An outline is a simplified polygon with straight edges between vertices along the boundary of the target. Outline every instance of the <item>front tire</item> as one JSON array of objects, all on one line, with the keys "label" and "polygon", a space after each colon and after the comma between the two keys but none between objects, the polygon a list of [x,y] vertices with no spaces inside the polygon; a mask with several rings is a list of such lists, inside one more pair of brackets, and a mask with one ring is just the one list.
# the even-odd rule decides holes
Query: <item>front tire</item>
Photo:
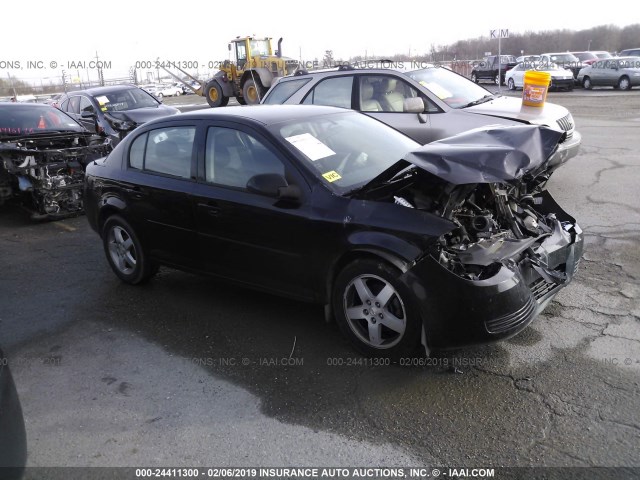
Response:
[{"label": "front tire", "polygon": [[157,268],[150,260],[144,250],[135,231],[127,221],[118,215],[112,215],[105,221],[102,232],[103,245],[107,259],[113,271],[123,282],[134,285],[146,282],[157,272]]},{"label": "front tire", "polygon": [[366,259],[359,259],[346,266],[338,275],[335,281],[332,296],[332,303],[338,325],[341,331],[349,340],[355,349],[367,356],[379,356],[397,358],[414,354],[419,343],[421,328],[421,321],[413,294],[399,279],[400,272],[382,260]]},{"label": "front tire", "polygon": [[261,84],[259,79],[255,80],[247,79],[243,86],[243,98],[247,105],[252,105],[259,104],[261,99],[264,95],[264,90]]},{"label": "front tire", "polygon": [[586,77],[586,75],[583,79],[583,88],[589,90],[591,90],[593,87],[590,77]]},{"label": "front tire", "polygon": [[515,91],[516,89],[516,87],[513,78],[510,78],[508,81],[508,86],[509,90],[511,90]]},{"label": "front tire", "polygon": [[626,91],[631,89],[631,83],[628,77],[626,76],[622,76],[619,80],[617,85],[620,90]]},{"label": "front tire", "polygon": [[471,74],[471,81],[475,83],[479,83],[478,82],[477,74],[474,72],[471,73]]},{"label": "front tire", "polygon": [[225,96],[223,92],[222,88],[217,81],[213,80],[205,86],[205,96],[210,107],[214,108],[226,106],[229,100],[229,97]]}]

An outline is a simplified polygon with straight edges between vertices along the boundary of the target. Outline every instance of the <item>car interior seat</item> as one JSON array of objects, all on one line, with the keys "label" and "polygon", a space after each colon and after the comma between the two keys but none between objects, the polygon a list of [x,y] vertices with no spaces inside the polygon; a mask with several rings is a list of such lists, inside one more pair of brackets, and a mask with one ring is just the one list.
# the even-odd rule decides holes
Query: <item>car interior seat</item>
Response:
[{"label": "car interior seat", "polygon": [[396,91],[397,83],[397,79],[389,77],[384,77],[379,84],[379,91],[377,97],[377,99],[385,112],[403,112],[404,108],[404,95]]},{"label": "car interior seat", "polygon": [[360,87],[360,110],[368,112],[375,111],[384,111],[380,104],[377,100],[373,99],[374,93],[374,88],[372,84],[366,83],[362,83]]}]

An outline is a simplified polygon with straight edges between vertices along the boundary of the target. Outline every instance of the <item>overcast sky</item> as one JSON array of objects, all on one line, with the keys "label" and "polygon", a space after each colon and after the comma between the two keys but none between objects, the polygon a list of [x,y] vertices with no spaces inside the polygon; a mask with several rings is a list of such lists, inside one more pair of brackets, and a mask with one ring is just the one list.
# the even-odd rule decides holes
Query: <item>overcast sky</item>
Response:
[{"label": "overcast sky", "polygon": [[[42,61],[45,68],[53,62],[90,61],[98,51],[100,58],[111,62],[112,69],[106,76],[123,76],[136,61],[154,60],[159,57],[172,61],[195,61],[201,65],[200,72],[206,71],[206,62],[223,60],[228,57],[227,44],[232,37],[250,35],[269,36],[276,40],[283,36],[283,55],[306,60],[322,59],[325,50],[333,50],[335,60],[356,56],[383,57],[403,52],[414,56],[428,52],[431,44],[439,45],[490,34],[489,29],[502,28],[514,32],[535,31],[566,28],[574,31],[604,24],[623,26],[640,22],[640,8],[610,8],[604,4],[595,9],[573,2],[538,0],[507,2],[461,0],[434,2],[409,0],[389,2],[318,0],[309,2],[244,0],[235,2],[117,0],[65,2],[66,8],[57,2],[33,1],[5,5],[1,32],[0,74],[6,77],[8,71],[14,76],[27,79],[61,75],[61,69],[26,69],[26,60]],[[20,60],[20,70],[14,72],[6,62]]]}]

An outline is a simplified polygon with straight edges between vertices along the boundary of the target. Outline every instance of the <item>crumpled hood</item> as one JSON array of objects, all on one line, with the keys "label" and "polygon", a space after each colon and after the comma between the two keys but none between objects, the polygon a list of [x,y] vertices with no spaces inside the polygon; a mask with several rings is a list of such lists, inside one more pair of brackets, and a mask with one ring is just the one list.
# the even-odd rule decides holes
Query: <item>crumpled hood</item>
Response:
[{"label": "crumpled hood", "polygon": [[139,125],[155,119],[179,113],[179,110],[175,108],[163,105],[158,105],[158,107],[148,107],[123,111],[107,112],[112,116],[124,120],[129,119]]},{"label": "crumpled hood", "polygon": [[570,112],[564,107],[550,103],[545,103],[543,107],[534,107],[523,105],[521,99],[517,98],[502,96],[481,104],[463,109],[465,112],[519,120],[525,122],[537,125],[546,125],[552,128],[558,129],[557,120],[566,116]]},{"label": "crumpled hood", "polygon": [[454,185],[478,183],[494,183],[518,181],[525,173],[541,169],[554,152],[564,133],[542,126],[525,125],[521,126],[493,126],[480,128],[424,145],[417,150],[407,154],[403,159]]}]

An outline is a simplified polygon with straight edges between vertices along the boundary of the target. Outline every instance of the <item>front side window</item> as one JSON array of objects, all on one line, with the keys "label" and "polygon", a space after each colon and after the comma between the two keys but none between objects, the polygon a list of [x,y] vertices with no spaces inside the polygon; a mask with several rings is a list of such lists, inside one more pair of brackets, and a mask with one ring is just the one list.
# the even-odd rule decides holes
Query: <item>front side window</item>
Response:
[{"label": "front side window", "polygon": [[402,80],[392,76],[386,75],[364,75],[359,78],[360,95],[359,102],[359,110],[366,112],[373,112],[377,111],[386,112],[404,112],[406,110],[406,100],[410,98],[419,98],[421,97],[418,91],[407,83]]},{"label": "front side window", "polygon": [[194,145],[195,127],[170,127],[150,131],[139,136],[132,142],[129,154],[129,166],[132,168],[184,178],[190,178],[192,154]]},{"label": "front side window", "polygon": [[249,180],[255,175],[271,173],[280,175],[284,177],[285,171],[284,166],[277,156],[260,141],[253,136],[236,129],[220,127],[209,127],[207,134],[205,153],[205,178],[207,182],[230,187],[245,188]]},{"label": "front side window", "polygon": [[322,81],[308,94],[303,103],[308,104],[331,106],[346,108],[351,108],[352,89],[353,81],[353,76],[338,77],[330,78]]},{"label": "front side window", "polygon": [[80,112],[91,112],[91,113],[95,112],[95,108],[94,107],[89,100],[85,97],[81,97],[80,100]]},{"label": "front side window", "polygon": [[80,111],[79,104],[80,106],[80,98],[82,97],[76,96],[72,96],[74,97],[70,97],[69,103],[67,111],[71,113],[79,113]]}]

